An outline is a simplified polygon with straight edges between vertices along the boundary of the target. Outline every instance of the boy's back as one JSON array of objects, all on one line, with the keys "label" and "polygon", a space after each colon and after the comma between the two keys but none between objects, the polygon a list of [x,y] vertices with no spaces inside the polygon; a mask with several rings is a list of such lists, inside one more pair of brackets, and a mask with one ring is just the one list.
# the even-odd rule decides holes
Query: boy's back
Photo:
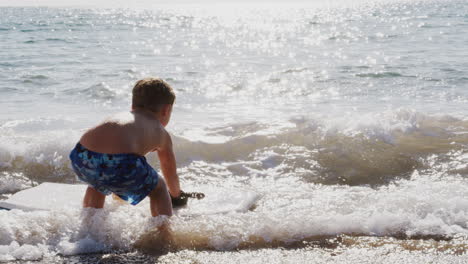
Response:
[{"label": "boy's back", "polygon": [[168,136],[166,131],[159,121],[144,111],[134,111],[126,113],[121,113],[110,118],[95,127],[90,129],[81,137],[80,142],[83,146],[90,150],[97,152],[110,154],[127,153],[131,153],[143,156],[149,152],[154,151],[161,147],[167,140]]}]

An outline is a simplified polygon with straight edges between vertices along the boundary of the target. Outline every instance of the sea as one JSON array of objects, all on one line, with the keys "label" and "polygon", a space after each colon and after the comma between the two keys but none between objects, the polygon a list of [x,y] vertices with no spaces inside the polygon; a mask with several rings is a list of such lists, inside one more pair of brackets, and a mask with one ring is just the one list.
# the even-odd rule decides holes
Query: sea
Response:
[{"label": "sea", "polygon": [[[259,198],[246,210],[186,217],[176,215],[168,219],[175,239],[161,246],[158,233],[151,230],[161,221],[152,218],[148,208],[135,208],[129,205],[113,206],[109,198],[104,210],[69,208],[58,211],[0,210],[0,263],[468,263],[468,2],[464,0],[343,0],[303,2],[182,3],[132,7],[100,6],[55,6],[39,5],[0,7],[0,200],[44,182],[80,184],[71,168],[68,155],[84,131],[113,114],[130,110],[132,86],[141,78],[160,77],[173,87],[177,96],[171,121],[166,128],[172,135],[182,190],[197,191],[199,187],[254,192]],[[146,156],[155,169],[160,169],[156,154]]]}]

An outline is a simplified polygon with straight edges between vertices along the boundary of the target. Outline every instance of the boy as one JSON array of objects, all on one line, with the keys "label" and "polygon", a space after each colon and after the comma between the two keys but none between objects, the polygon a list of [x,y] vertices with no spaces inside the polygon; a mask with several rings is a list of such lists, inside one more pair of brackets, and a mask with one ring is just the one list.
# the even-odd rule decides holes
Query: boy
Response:
[{"label": "boy", "polygon": [[[175,98],[173,90],[166,82],[157,78],[147,78],[137,82],[132,91],[132,108],[131,112],[120,114],[110,118],[84,133],[79,142],[70,154],[73,169],[79,178],[90,186],[86,190],[83,202],[83,207],[103,208],[105,196],[112,193],[129,202],[133,205],[137,204],[147,196],[150,196],[150,208],[152,216],[164,215],[171,216],[173,212],[172,209],[171,198],[175,204],[184,205],[187,201],[187,197],[183,197],[176,169],[176,163],[171,138],[165,128],[171,117],[172,109]],[[168,190],[165,182],[147,162],[144,155],[151,151],[157,151],[162,171],[167,182]]]}]

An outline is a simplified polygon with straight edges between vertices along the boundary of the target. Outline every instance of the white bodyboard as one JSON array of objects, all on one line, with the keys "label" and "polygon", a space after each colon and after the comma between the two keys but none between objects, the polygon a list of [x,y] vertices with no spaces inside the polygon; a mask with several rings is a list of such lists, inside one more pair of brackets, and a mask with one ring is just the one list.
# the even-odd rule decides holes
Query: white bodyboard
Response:
[{"label": "white bodyboard", "polygon": [[[81,208],[83,199],[87,186],[80,184],[72,184],[50,183],[46,182],[32,188],[18,192],[14,194],[6,200],[0,201],[0,208],[12,210],[15,209],[26,211],[48,210],[53,211],[69,208]],[[199,215],[216,214],[234,212],[245,212],[252,208],[258,197],[255,192],[236,189],[219,188],[204,186],[198,186],[195,191],[205,193],[205,198],[199,200],[190,198],[188,204],[175,210],[175,214],[183,216],[188,215]],[[149,199],[147,198],[136,207],[144,207],[149,209]],[[105,203],[112,202],[112,198],[108,196]],[[193,190],[187,190],[188,192]]]}]

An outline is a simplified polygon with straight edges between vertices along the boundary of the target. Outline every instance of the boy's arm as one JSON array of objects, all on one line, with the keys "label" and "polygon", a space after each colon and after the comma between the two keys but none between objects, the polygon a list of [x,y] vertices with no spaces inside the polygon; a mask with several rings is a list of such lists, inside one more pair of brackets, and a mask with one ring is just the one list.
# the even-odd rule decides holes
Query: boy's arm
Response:
[{"label": "boy's arm", "polygon": [[167,182],[167,187],[168,185],[170,195],[173,197],[180,197],[180,187],[179,178],[177,174],[176,167],[176,162],[175,157],[172,146],[172,141],[170,136],[165,130],[164,132],[162,146],[157,149],[158,155],[160,162],[162,172]]}]

